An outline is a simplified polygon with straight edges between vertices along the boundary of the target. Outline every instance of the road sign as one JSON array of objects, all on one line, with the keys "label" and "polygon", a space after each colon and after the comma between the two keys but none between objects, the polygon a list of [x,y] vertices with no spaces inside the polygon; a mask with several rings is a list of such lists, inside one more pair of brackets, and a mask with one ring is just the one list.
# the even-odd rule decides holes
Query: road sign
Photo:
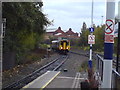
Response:
[{"label": "road sign", "polygon": [[89,32],[94,32],[94,28],[92,27],[88,29],[91,31]]},{"label": "road sign", "polygon": [[88,44],[95,44],[95,35],[88,35]]},{"label": "road sign", "polygon": [[114,20],[110,19],[107,19],[106,22],[105,37],[105,43],[114,43]]},{"label": "road sign", "polygon": [[114,21],[110,19],[109,19],[107,20],[106,21],[106,25],[105,34],[109,35],[113,34],[114,28]]}]

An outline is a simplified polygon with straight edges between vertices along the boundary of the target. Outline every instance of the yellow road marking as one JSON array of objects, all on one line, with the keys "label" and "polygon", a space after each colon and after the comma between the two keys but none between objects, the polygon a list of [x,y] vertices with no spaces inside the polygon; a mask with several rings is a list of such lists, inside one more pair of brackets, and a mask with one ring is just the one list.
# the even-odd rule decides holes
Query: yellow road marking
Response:
[{"label": "yellow road marking", "polygon": [[43,86],[42,87],[40,90],[44,89],[55,77],[59,74],[60,74],[60,71],[52,78]]},{"label": "yellow road marking", "polygon": [[22,88],[27,88],[31,85],[42,77],[46,74],[49,72],[47,72],[43,74],[39,77],[31,82]]}]

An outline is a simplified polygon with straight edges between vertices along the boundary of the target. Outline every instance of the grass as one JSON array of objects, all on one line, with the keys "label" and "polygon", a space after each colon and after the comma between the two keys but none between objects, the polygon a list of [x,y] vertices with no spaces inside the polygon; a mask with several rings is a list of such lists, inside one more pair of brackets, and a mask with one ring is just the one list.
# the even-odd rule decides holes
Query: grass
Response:
[{"label": "grass", "polygon": [[85,51],[90,49],[89,46],[81,47],[83,46],[71,46],[71,49],[84,50]]},{"label": "grass", "polygon": [[[80,72],[87,71],[88,69],[88,61],[84,61],[81,65],[79,71]],[[93,68],[94,71],[95,69],[96,65],[95,62],[94,58],[92,62]]]},{"label": "grass", "polygon": [[85,71],[87,71],[88,67],[88,61],[84,61],[81,65],[79,70],[80,72]]}]

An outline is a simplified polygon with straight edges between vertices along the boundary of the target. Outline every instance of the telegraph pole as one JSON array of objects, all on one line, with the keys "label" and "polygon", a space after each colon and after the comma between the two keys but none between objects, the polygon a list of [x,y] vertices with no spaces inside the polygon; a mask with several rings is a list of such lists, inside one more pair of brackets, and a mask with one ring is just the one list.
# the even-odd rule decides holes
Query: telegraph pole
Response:
[{"label": "telegraph pole", "polygon": [[106,21],[105,35],[104,48],[104,55],[103,70],[103,79],[102,88],[111,88],[111,84],[112,74],[112,66],[113,54],[113,50],[114,36],[114,29],[115,19],[114,21],[115,17],[115,0],[114,0],[111,2],[108,1],[110,0],[107,0],[106,4],[107,3]]}]

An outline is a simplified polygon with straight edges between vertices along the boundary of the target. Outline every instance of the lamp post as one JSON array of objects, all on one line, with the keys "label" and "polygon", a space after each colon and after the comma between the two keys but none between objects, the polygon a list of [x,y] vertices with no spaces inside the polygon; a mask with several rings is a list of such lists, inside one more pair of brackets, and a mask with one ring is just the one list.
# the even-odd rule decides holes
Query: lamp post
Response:
[{"label": "lamp post", "polygon": [[[95,30],[92,30],[91,29],[93,29],[93,0],[92,0],[92,4],[91,17],[91,22],[90,35],[93,35],[93,31]],[[90,44],[90,55],[88,63],[89,64],[89,68],[92,69],[92,44]]]},{"label": "lamp post", "polygon": [[102,18],[101,23],[101,27],[103,23],[103,16],[101,16]]},{"label": "lamp post", "polygon": [[92,44],[95,44],[95,35],[93,35],[94,30],[93,23],[93,3],[94,5],[93,1],[94,0],[92,0],[92,4],[91,17],[91,22],[90,35],[88,35],[88,44],[90,44],[90,54],[88,64],[88,77],[90,84],[90,88],[94,87],[93,86],[92,82],[93,84],[94,82],[93,74],[93,70],[92,66],[93,68],[92,63]]}]

